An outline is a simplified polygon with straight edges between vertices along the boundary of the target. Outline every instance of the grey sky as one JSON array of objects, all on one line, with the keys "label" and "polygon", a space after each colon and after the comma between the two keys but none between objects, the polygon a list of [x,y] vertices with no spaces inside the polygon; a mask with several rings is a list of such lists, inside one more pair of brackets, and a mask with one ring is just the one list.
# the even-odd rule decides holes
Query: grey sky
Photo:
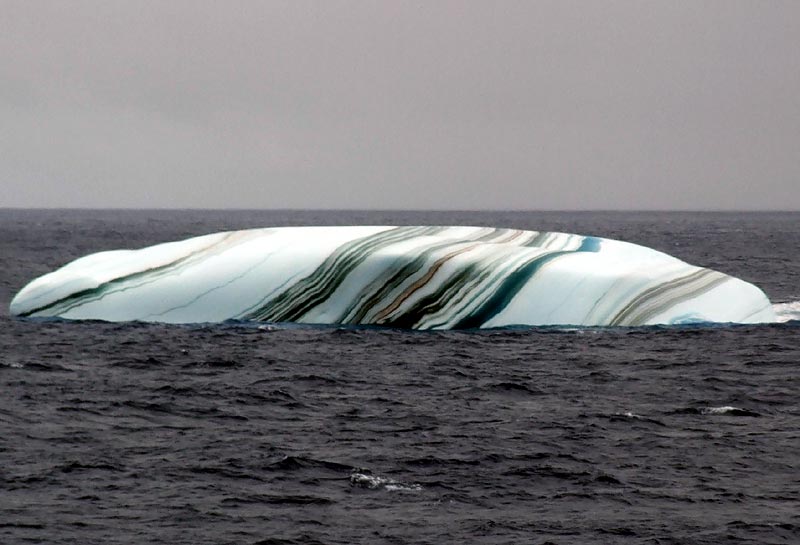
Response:
[{"label": "grey sky", "polygon": [[0,1],[0,206],[325,208],[668,209],[800,209],[800,1],[552,1],[303,2],[97,1]]}]

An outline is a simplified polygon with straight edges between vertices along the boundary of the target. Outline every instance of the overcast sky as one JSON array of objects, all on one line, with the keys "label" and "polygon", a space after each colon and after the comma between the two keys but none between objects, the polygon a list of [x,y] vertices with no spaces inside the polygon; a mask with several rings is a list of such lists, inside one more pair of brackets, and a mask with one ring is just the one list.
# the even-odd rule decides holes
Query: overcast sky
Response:
[{"label": "overcast sky", "polygon": [[0,206],[29,207],[378,208],[438,209],[800,209],[800,3],[796,1],[484,1],[297,1],[0,1]]}]

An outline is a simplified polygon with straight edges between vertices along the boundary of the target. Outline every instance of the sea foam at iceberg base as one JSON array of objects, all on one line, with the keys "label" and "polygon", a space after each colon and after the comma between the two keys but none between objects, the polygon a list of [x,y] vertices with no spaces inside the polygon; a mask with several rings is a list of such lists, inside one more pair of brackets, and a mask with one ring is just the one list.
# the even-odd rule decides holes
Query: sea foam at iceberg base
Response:
[{"label": "sea foam at iceberg base", "polygon": [[632,326],[712,322],[751,323],[776,321],[774,310],[764,293],[754,285],[713,270],[697,267],[655,250],[626,242],[572,234],[480,227],[393,226],[346,226],[338,227],[283,227],[224,232],[133,250],[106,251],[80,258],[27,284],[12,301],[9,311],[17,316],[179,323],[198,323],[240,320],[283,323],[375,325],[419,329],[464,329],[530,325]]}]

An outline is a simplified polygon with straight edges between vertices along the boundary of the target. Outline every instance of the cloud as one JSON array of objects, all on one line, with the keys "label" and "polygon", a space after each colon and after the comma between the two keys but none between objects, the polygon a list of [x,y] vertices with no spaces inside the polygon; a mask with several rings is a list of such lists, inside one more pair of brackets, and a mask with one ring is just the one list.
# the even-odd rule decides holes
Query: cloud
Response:
[{"label": "cloud", "polygon": [[745,2],[575,2],[242,2],[232,5],[195,1],[108,3],[79,1],[67,3],[3,2],[0,37],[0,177],[4,182],[2,206],[242,207],[355,208],[800,208],[800,56],[800,9],[795,2],[756,4]]}]

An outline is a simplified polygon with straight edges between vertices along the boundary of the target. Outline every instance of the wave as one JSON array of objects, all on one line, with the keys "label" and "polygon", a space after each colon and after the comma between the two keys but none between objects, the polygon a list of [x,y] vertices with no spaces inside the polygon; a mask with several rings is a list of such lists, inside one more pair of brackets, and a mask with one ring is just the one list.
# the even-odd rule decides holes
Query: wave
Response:
[{"label": "wave", "polygon": [[778,322],[782,322],[796,321],[800,320],[800,300],[795,301],[772,304]]},{"label": "wave", "polygon": [[672,412],[675,414],[702,415],[720,415],[750,417],[760,417],[761,414],[752,410],[731,406],[720,406],[716,407],[712,406],[707,406],[705,407],[692,407],[682,408]]},{"label": "wave", "polygon": [[383,489],[389,491],[418,491],[422,489],[421,485],[417,483],[404,483],[396,481],[387,477],[378,476],[367,473],[354,471],[350,477],[351,486],[369,489]]}]

